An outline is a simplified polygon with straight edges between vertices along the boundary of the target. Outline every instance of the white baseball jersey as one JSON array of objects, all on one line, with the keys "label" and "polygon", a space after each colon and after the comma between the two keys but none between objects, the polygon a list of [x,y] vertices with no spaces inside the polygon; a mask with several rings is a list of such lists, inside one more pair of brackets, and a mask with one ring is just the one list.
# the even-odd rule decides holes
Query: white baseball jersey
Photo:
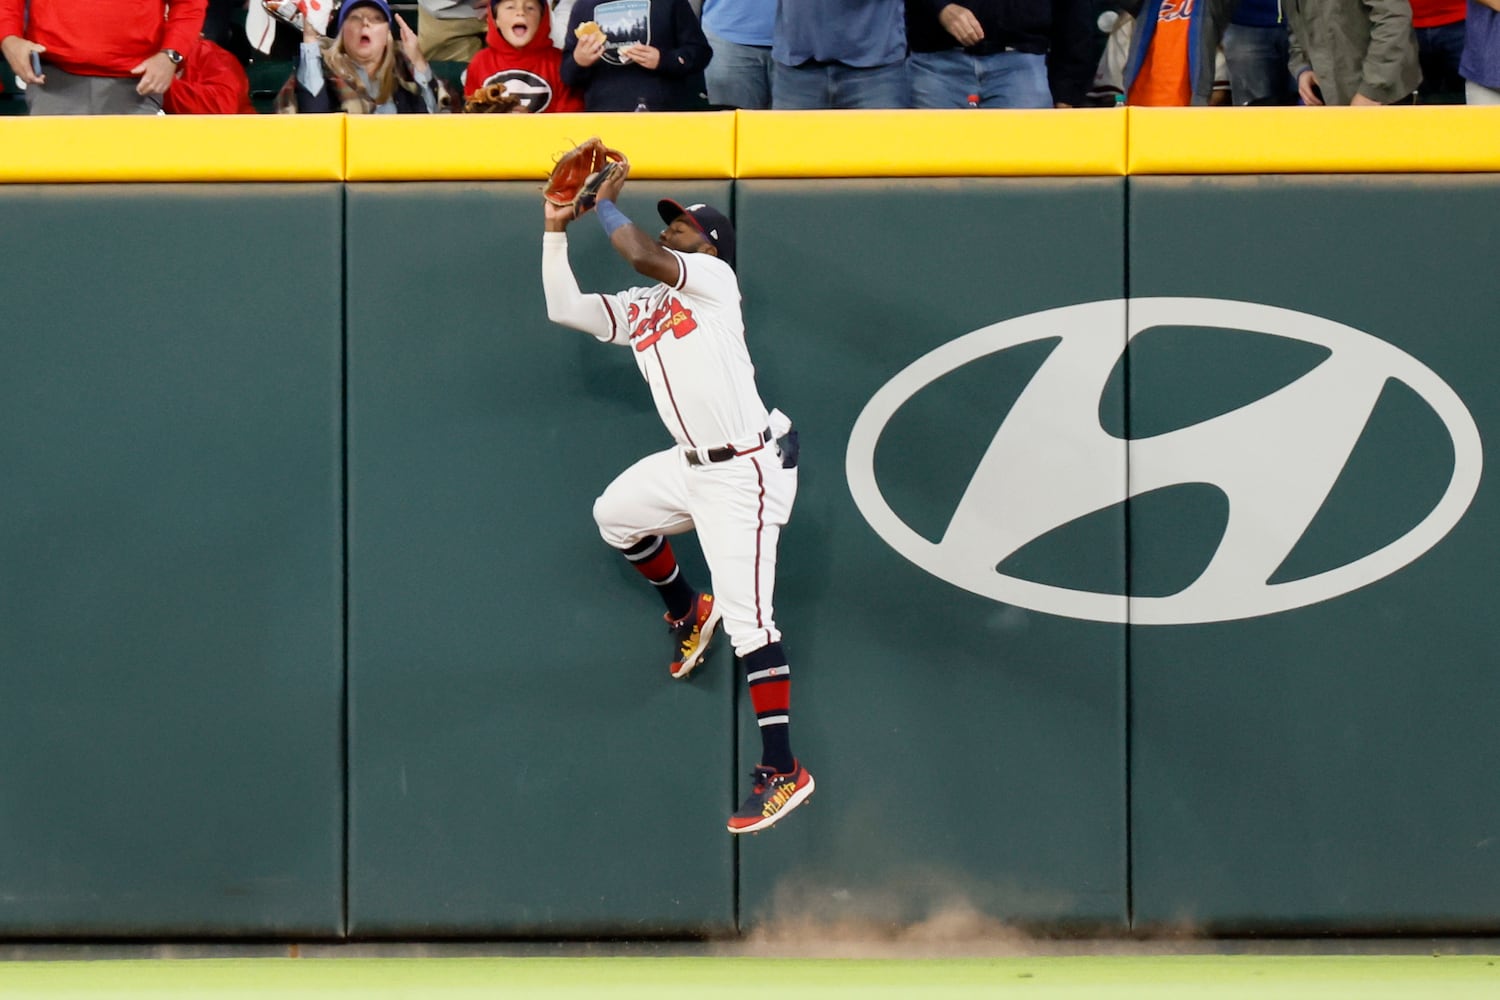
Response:
[{"label": "white baseball jersey", "polygon": [[[628,346],[651,391],[661,421],[679,445],[690,448],[713,448],[750,439],[767,427],[768,413],[754,382],[754,369],[746,346],[737,276],[728,264],[709,254],[669,251],[678,259],[680,275],[674,287],[663,283],[629,288],[617,293],[581,296],[603,304],[603,317],[586,308],[573,318],[553,317],[585,331],[607,343]],[[545,255],[559,252],[566,267],[566,240],[544,240],[544,282],[557,279],[547,273],[555,266]],[[554,291],[548,284],[549,309]]]}]

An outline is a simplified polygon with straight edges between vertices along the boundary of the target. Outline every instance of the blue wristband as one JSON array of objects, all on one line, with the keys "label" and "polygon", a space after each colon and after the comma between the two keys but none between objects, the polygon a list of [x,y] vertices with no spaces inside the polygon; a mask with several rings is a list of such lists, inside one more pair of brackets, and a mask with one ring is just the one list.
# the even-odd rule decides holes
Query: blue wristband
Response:
[{"label": "blue wristband", "polygon": [[614,232],[623,227],[631,224],[630,220],[621,212],[612,200],[602,199],[596,202],[595,211],[607,235],[612,236]]}]

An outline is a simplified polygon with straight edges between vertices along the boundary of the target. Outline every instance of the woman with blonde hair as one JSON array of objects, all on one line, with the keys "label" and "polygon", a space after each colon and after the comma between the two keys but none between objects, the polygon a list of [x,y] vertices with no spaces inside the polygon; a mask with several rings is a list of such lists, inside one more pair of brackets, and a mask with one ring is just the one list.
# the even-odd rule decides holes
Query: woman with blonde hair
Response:
[{"label": "woman with blonde hair", "polygon": [[[297,70],[276,96],[276,110],[280,113],[315,113],[340,112],[364,114],[431,113],[450,110],[451,96],[443,82],[435,77],[419,46],[417,35],[399,16],[394,16],[386,0],[349,0],[339,10],[334,39],[329,43],[305,17]],[[391,34],[399,27],[400,45],[393,44]]]}]

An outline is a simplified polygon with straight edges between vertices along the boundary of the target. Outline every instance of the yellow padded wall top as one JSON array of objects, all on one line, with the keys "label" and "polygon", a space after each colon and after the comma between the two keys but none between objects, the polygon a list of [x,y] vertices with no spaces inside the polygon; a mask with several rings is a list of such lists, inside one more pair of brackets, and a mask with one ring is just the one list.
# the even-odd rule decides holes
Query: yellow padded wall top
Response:
[{"label": "yellow padded wall top", "polygon": [[1126,116],[1117,109],[1059,110],[1017,111],[763,111],[739,113],[737,176],[749,178],[850,177],[1044,176],[1119,175],[1125,172]]},{"label": "yellow padded wall top", "polygon": [[238,116],[0,117],[0,183],[132,182],[338,181],[343,177],[344,124],[340,115],[298,116]]},{"label": "yellow padded wall top", "polygon": [[630,161],[632,178],[727,178],[734,175],[735,112],[668,114],[353,116],[348,118],[348,181],[467,180],[546,179],[559,155],[593,135],[625,154]]},{"label": "yellow padded wall top", "polygon": [[627,154],[638,179],[712,178],[1062,176],[1134,174],[1500,172],[1500,109],[1445,106],[1383,109],[1220,108],[1035,111],[714,112],[701,114],[492,116],[244,116],[0,118],[0,183],[460,180],[535,179],[540,185],[561,153],[593,134]]},{"label": "yellow padded wall top", "polygon": [[1129,108],[1129,169],[1131,174],[1210,174],[1452,172],[1500,171],[1500,108],[1427,106],[1379,108]]}]

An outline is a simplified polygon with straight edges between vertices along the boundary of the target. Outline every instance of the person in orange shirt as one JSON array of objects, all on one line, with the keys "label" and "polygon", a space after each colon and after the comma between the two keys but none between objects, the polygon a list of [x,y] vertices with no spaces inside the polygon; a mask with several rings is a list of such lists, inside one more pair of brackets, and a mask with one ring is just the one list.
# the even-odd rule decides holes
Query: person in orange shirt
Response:
[{"label": "person in orange shirt", "polygon": [[1135,22],[1130,51],[1124,70],[1123,82],[1128,104],[1138,106],[1180,106],[1209,104],[1213,98],[1216,56],[1223,33],[1233,11],[1234,0],[1145,0]]}]

